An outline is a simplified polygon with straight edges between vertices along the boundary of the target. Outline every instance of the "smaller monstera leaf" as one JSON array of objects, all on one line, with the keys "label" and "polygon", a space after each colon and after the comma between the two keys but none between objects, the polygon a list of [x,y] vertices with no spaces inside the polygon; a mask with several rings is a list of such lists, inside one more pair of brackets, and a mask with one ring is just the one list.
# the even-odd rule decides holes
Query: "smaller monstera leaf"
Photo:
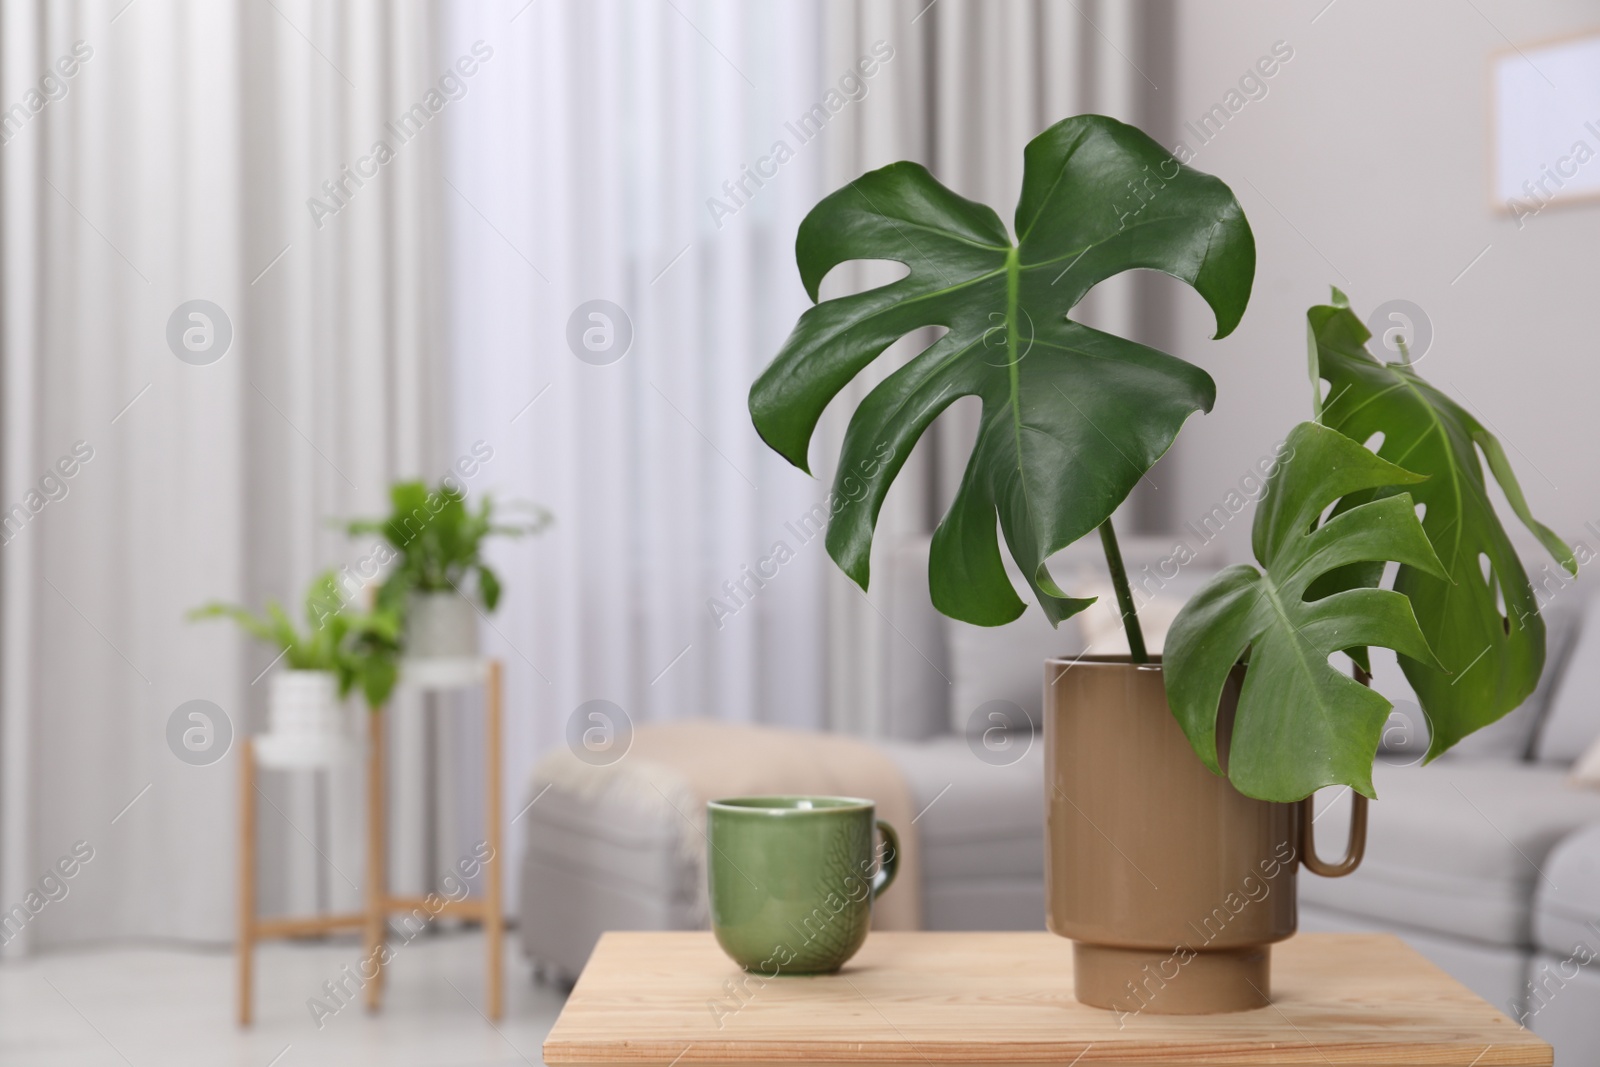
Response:
[{"label": "smaller monstera leaf", "polygon": [[[1523,563],[1493,507],[1479,455],[1480,451],[1517,518],[1562,565],[1576,575],[1574,552],[1552,531],[1534,519],[1500,442],[1473,416],[1405,363],[1380,363],[1365,349],[1370,333],[1337,289],[1332,304],[1312,307],[1307,313],[1312,375],[1329,383],[1322,423],[1362,443],[1382,432],[1378,455],[1428,477],[1412,494],[1426,508],[1421,522],[1446,570],[1442,577],[1408,565],[1398,568],[1393,588],[1407,595],[1437,660],[1400,656],[1400,663],[1430,723],[1430,761],[1470,733],[1489,724],[1523,703],[1536,688],[1545,659],[1545,629]],[[1378,585],[1382,566],[1331,574],[1318,591]],[[1355,505],[1376,495],[1370,492],[1343,501],[1341,507]]]},{"label": "smaller monstera leaf", "polygon": [[1434,658],[1406,596],[1390,590],[1357,587],[1314,600],[1305,599],[1315,580],[1332,570],[1368,561],[1395,561],[1439,576],[1444,572],[1405,492],[1358,505],[1319,524],[1319,516],[1341,498],[1366,490],[1420,483],[1425,479],[1379,457],[1346,436],[1314,423],[1302,423],[1293,430],[1253,521],[1252,544],[1261,569],[1247,565],[1228,567],[1204,586],[1178,614],[1165,640],[1164,666],[1168,703],[1199,757],[1215,772],[1223,773],[1217,743],[1219,704],[1228,673],[1248,652],[1248,663],[1232,729],[1226,773],[1239,792],[1264,800],[1292,803],[1324,786],[1342,783],[1372,798],[1371,767],[1391,703],[1328,663],[1330,656],[1354,647],[1383,646],[1424,661]]},{"label": "smaller monstera leaf", "polygon": [[1191,285],[1214,309],[1219,337],[1231,332],[1244,312],[1254,275],[1254,241],[1241,207],[1222,181],[1179,164],[1166,149],[1132,126],[1092,114],[1063,120],[1029,142],[1013,237],[994,210],[951,192],[920,165],[904,161],[866,174],[821,201],[803,220],[795,244],[802,280],[813,301],[830,270],[851,260],[897,260],[910,270],[899,281],[808,308],[750,391],[749,405],[755,428],[768,445],[804,471],[816,423],[834,397],[899,338],[931,326],[947,331],[870,391],[850,418],[835,476],[833,514],[825,540],[829,553],[850,578],[866,589],[873,529],[886,494],[921,435],[940,413],[964,395],[982,399],[979,435],[953,503],[933,536],[929,570],[932,601],[943,613],[981,626],[1008,623],[1024,610],[1003,563],[996,525],[1050,622],[1056,624],[1093,602],[1067,596],[1051,579],[1044,560],[1104,523],[1170,444],[1188,416],[1212,408],[1216,389],[1209,374],[1181,359],[1072,321],[1067,315],[1095,284],[1125,270],[1162,271]]}]

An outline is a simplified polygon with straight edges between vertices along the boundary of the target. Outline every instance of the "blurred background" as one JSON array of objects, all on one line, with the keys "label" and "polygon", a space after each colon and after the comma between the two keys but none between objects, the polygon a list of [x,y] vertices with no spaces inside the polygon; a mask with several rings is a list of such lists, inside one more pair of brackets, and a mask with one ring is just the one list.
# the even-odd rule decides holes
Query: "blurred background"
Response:
[{"label": "blurred background", "polygon": [[[797,528],[826,495],[844,415],[830,411],[809,478],[763,447],[746,414],[746,391],[808,303],[793,262],[793,234],[810,205],[864,170],[911,158],[1009,220],[1027,141],[1056,120],[1090,110],[1127,120],[1234,189],[1255,229],[1260,269],[1244,324],[1221,343],[1199,296],[1165,277],[1114,278],[1074,314],[1201,364],[1217,379],[1215,412],[1195,419],[1118,520],[1132,534],[1171,544],[1199,524],[1309,410],[1303,313],[1339,286],[1362,317],[1403,329],[1425,371],[1502,437],[1536,514],[1563,536],[1600,546],[1600,490],[1587,441],[1599,377],[1588,310],[1600,169],[1547,180],[1538,162],[1550,137],[1600,147],[1600,133],[1562,119],[1545,139],[1505,137],[1600,82],[1600,63],[1579,60],[1572,83],[1547,77],[1540,47],[1600,29],[1591,3],[1073,0],[824,0],[768,5],[696,0],[321,3],[308,0],[0,2],[0,881],[0,907],[25,901],[60,858],[85,841],[94,857],[0,949],[0,1058],[16,1063],[180,1062],[180,1017],[248,1062],[317,1062],[334,1052],[303,1006],[330,969],[281,956],[259,992],[267,1033],[235,1038],[227,958],[237,922],[237,759],[176,759],[168,723],[186,701],[214,704],[233,742],[265,727],[272,648],[184,615],[207,600],[297,605],[317,572],[362,567],[376,540],[344,533],[346,519],[384,514],[392,481],[457,476],[469,497],[541,505],[555,521],[536,537],[485,542],[504,597],[478,624],[482,651],[503,662],[507,912],[519,901],[529,776],[587,700],[609,700],[635,725],[699,717],[873,736],[893,733],[895,660],[924,655],[887,621],[884,582],[863,596]],[[390,885],[417,894],[475,842],[484,818],[480,695],[400,689],[388,715]],[[263,914],[350,911],[361,903],[364,786],[359,772],[264,775],[258,903]],[[364,1029],[389,1062],[522,1062],[560,1001],[511,954],[507,1034],[485,1027],[466,996],[396,979],[394,997],[454,1014],[469,1037],[413,1060]],[[898,481],[879,521],[879,552],[929,533],[948,504],[975,431],[975,400],[945,414]],[[781,540],[794,552],[752,596],[738,586]],[[1223,558],[1245,555],[1247,520],[1204,539]],[[890,267],[836,270],[825,290],[861,288]],[[845,391],[856,400],[897,361],[889,358]]]}]

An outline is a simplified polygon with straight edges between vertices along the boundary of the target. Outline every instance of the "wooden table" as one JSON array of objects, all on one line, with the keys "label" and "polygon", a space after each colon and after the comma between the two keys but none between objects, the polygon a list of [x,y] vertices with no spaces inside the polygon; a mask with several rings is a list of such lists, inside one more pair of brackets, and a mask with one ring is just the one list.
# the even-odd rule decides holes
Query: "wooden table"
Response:
[{"label": "wooden table", "polygon": [[1072,998],[1071,943],[1048,933],[875,933],[839,975],[761,980],[746,975],[722,954],[709,933],[641,932],[604,934],[544,1046],[546,1063],[598,1065],[860,1064],[933,1066],[1008,1063],[1133,1067],[1177,1065],[1362,1065],[1366,1067],[1493,1067],[1552,1064],[1552,1049],[1391,936],[1304,934],[1274,947],[1272,1006],[1250,1012],[1207,1016],[1129,1016],[1085,1007]]}]

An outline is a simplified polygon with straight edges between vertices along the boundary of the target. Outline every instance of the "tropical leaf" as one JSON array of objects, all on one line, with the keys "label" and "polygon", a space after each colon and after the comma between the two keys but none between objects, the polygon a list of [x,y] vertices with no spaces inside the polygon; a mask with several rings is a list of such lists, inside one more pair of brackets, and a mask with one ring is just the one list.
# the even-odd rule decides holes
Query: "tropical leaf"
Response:
[{"label": "tropical leaf", "polygon": [[542,532],[553,520],[548,511],[528,504],[518,509],[530,512],[532,518],[519,522],[494,522],[495,504],[489,495],[481,498],[475,511],[467,507],[463,493],[444,480],[432,490],[425,482],[415,480],[394,483],[390,488],[391,513],[383,519],[360,519],[343,524],[349,535],[381,534],[400,557],[380,588],[375,606],[382,610],[403,610],[408,592],[462,591],[470,573],[479,578],[479,593],[487,611],[495,611],[501,590],[497,577],[481,559],[482,542],[489,536],[521,537]]},{"label": "tropical leaf", "polygon": [[[1329,383],[1322,423],[1361,443],[1383,434],[1376,454],[1428,478],[1410,492],[1424,508],[1422,523],[1445,569],[1441,577],[1409,564],[1398,569],[1393,587],[1409,598],[1436,660],[1401,655],[1400,662],[1431,725],[1429,760],[1521,704],[1535,690],[1545,659],[1545,630],[1525,569],[1489,498],[1480,452],[1518,518],[1553,556],[1575,575],[1578,567],[1571,548],[1534,518],[1500,443],[1480,421],[1404,363],[1381,363],[1364,348],[1371,334],[1335,289],[1335,304],[1312,307],[1308,312],[1313,377]],[[1330,576],[1329,588],[1377,584],[1379,573],[1369,570]],[[1342,504],[1349,507],[1395,489],[1369,491]]]},{"label": "tropical leaf", "polygon": [[342,695],[359,686],[369,708],[376,710],[386,703],[398,680],[402,623],[399,613],[383,610],[376,610],[371,613],[351,614],[348,637],[340,649],[338,670]]},{"label": "tropical leaf", "polygon": [[945,614],[984,626],[1010,622],[1026,608],[1006,577],[995,522],[1050,622],[1056,623],[1093,602],[1067,596],[1047,573],[1045,559],[1103,523],[1169,446],[1186,418],[1213,405],[1215,385],[1204,371],[1172,356],[1083,325],[1066,317],[1095,283],[1138,267],[1167,273],[1193,286],[1214,310],[1219,338],[1232,331],[1248,303],[1255,262],[1254,240],[1237,200],[1221,181],[1180,165],[1154,141],[1131,126],[1096,115],[1059,122],[1028,144],[1014,242],[994,210],[950,192],[917,163],[901,162],[864,175],[820,202],[801,224],[795,249],[802,280],[813,302],[828,271],[850,260],[894,260],[909,268],[909,275],[877,289],[816,304],[802,315],[781,350],[750,391],[750,409],[756,429],[769,445],[804,471],[816,423],[831,400],[894,341],[924,327],[947,331],[869,392],[850,420],[835,478],[835,509],[825,540],[831,557],[865,589],[873,530],[883,500],[919,437],[938,414],[964,395],[982,399],[981,427],[956,498],[934,535],[929,570],[932,601]]},{"label": "tropical leaf", "polygon": [[[291,623],[286,632],[278,624],[279,617],[288,622],[276,604],[271,605],[265,618],[257,616],[244,607],[220,602],[210,602],[188,612],[186,618],[191,621],[218,618],[228,619],[238,625],[250,636],[264,642],[286,650],[293,643],[295,635]],[[276,615],[272,614],[271,608],[277,608]]]},{"label": "tropical leaf", "polygon": [[486,612],[491,613],[496,609],[501,591],[501,585],[495,572],[488,565],[479,563],[476,569],[478,584],[478,590]]},{"label": "tropical leaf", "polygon": [[362,663],[357,672],[363,695],[370,709],[379,709],[385,705],[398,680],[398,662],[392,658],[373,658]]},{"label": "tropical leaf", "polygon": [[373,710],[385,703],[397,682],[400,650],[401,618],[397,611],[381,609],[363,613],[341,596],[335,573],[327,570],[313,579],[305,598],[306,630],[300,631],[277,601],[268,601],[263,615],[257,615],[242,606],[213,602],[189,612],[189,619],[226,618],[238,624],[247,634],[280,649],[288,669],[329,671],[336,675],[341,699],[359,686]]},{"label": "tropical leaf", "polygon": [[1406,596],[1388,589],[1353,588],[1308,601],[1314,580],[1332,570],[1361,562],[1394,561],[1438,575],[1444,572],[1405,491],[1361,504],[1318,524],[1318,518],[1338,500],[1365,490],[1422,484],[1425,479],[1379,457],[1346,436],[1314,423],[1302,423],[1289,434],[1285,456],[1272,476],[1253,522],[1252,547],[1261,569],[1247,565],[1230,566],[1202,587],[1178,614],[1165,640],[1164,669],[1169,706],[1198,754],[1212,770],[1223,774],[1217,747],[1219,704],[1228,673],[1248,653],[1248,664],[1232,728],[1225,772],[1239,792],[1268,801],[1293,802],[1324,786],[1343,783],[1372,798],[1371,768],[1390,701],[1331,666],[1329,657],[1352,647],[1383,646],[1424,661],[1433,657]]}]

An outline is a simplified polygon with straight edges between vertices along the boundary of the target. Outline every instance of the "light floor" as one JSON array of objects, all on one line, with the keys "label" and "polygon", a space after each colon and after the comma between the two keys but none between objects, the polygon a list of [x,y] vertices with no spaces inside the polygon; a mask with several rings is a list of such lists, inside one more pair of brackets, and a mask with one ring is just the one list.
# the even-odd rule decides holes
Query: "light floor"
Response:
[{"label": "light floor", "polygon": [[231,954],[145,948],[60,953],[0,964],[0,1065],[24,1067],[306,1067],[313,1065],[409,1067],[503,1067],[543,1063],[539,1050],[562,1005],[564,995],[547,985],[535,985],[517,945],[506,940],[506,1017],[492,1025],[482,1015],[484,964],[482,935],[469,931],[421,937],[400,947],[390,971],[383,1012],[369,1016],[357,1002],[317,1026],[305,1002],[361,954],[358,942],[268,943],[257,952],[256,1025],[242,1032],[235,1024],[234,960]]}]

